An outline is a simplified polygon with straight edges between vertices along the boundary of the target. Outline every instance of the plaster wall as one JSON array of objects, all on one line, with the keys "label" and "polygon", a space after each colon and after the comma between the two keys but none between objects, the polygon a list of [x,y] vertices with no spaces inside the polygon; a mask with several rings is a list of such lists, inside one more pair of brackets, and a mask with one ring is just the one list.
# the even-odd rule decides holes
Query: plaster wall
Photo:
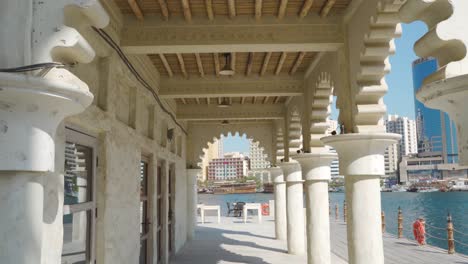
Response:
[{"label": "plaster wall", "polygon": [[[104,42],[96,37],[96,33],[88,28],[76,26],[83,36],[90,41],[97,54],[92,62],[86,65],[78,64],[69,70],[87,84],[94,97],[93,104],[83,113],[66,119],[56,136],[56,173],[52,173],[44,178],[44,233],[42,247],[42,263],[52,264],[61,263],[60,258],[63,240],[63,227],[62,223],[63,203],[64,126],[70,127],[98,138],[97,154],[99,162],[96,173],[96,204],[97,208],[96,231],[96,255],[97,263],[138,263],[140,248],[140,162],[142,155],[150,159],[149,177],[155,177],[159,160],[174,165],[175,171],[174,222],[174,249],[176,253],[184,244],[187,237],[187,198],[185,150],[185,134],[159,106],[149,91],[138,82],[113,50]],[[159,74],[153,74],[157,71],[147,57],[138,55],[129,57],[130,61],[147,82],[157,91],[159,86]],[[156,203],[152,202],[150,222],[155,224],[157,217]],[[173,141],[166,144],[167,128],[174,128],[175,132]],[[150,180],[150,192],[154,193],[157,189],[157,180]],[[171,102],[163,102],[172,113],[176,109]],[[153,227],[150,237],[156,238],[156,231]],[[112,36],[115,28],[106,28]],[[156,249],[152,262],[157,263]],[[109,27],[119,24],[113,19]],[[167,227],[162,231],[167,239]],[[155,240],[152,248],[157,249]],[[168,217],[166,209],[163,216]]]}]

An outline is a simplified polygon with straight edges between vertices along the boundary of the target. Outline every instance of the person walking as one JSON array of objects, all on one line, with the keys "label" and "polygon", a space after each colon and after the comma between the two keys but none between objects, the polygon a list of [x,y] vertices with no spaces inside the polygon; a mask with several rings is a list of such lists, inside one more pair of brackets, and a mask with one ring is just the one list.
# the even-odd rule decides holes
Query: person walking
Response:
[{"label": "person walking", "polygon": [[426,244],[425,239],[425,221],[423,217],[419,217],[413,224],[413,233],[415,238],[419,245],[424,245]]}]

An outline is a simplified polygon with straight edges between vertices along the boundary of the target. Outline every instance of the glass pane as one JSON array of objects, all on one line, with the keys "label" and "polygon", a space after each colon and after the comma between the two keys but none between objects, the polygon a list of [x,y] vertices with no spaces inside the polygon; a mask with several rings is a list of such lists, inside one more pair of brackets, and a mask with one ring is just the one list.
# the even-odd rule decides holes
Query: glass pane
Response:
[{"label": "glass pane", "polygon": [[139,264],[146,264],[147,262],[147,241],[145,240],[143,241],[141,241],[140,248],[140,257]]},{"label": "glass pane", "polygon": [[157,184],[157,194],[158,196],[162,194],[162,182],[161,169],[162,168],[158,167]]},{"label": "glass pane", "polygon": [[141,161],[140,166],[140,184],[141,196],[146,196],[148,192],[148,170],[148,163],[143,161]]},{"label": "glass pane", "polygon": [[146,201],[142,201],[141,203],[140,201],[140,224],[141,222],[140,229],[140,234],[146,234],[147,232],[147,228],[148,226],[146,221],[147,217],[147,203]]},{"label": "glass pane", "polygon": [[63,216],[63,229],[64,227],[63,238],[64,242],[63,246],[62,255],[62,263],[73,264],[85,264],[87,259],[88,238],[89,232],[88,233],[89,221],[89,211],[83,211],[68,215]]},{"label": "glass pane", "polygon": [[73,143],[67,142],[65,152],[65,176],[64,185],[65,199],[64,203],[67,205],[77,204],[91,201],[92,166],[92,148]]}]

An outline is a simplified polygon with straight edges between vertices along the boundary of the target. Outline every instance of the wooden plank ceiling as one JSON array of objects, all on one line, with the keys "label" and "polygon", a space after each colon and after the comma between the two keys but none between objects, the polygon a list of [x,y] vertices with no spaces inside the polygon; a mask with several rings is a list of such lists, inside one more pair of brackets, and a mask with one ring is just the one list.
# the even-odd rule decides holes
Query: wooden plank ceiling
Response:
[{"label": "wooden plank ceiling", "polygon": [[270,97],[266,96],[257,96],[255,97],[250,96],[246,97],[230,97],[208,98],[179,98],[175,101],[180,104],[196,104],[201,105],[216,104],[220,104],[224,99],[231,104],[254,104],[258,105],[265,104],[284,104],[291,97],[285,96],[274,96]]},{"label": "wooden plank ceiling", "polygon": [[[304,73],[316,54],[312,52],[241,52],[237,53],[230,53],[231,59],[231,66],[235,71],[234,75],[247,76],[263,76],[282,75],[287,74],[291,75]],[[225,64],[226,55],[215,53],[206,53],[192,54],[150,54],[149,56],[155,66],[161,75],[165,77],[183,77],[187,78],[211,76],[220,76],[219,71]]]},{"label": "wooden plank ceiling", "polygon": [[[171,21],[171,19],[183,18],[189,23],[194,23],[194,19],[205,19],[214,20],[218,18],[255,17],[258,21],[265,17],[276,17],[281,20],[286,17],[299,19],[309,16],[318,16],[325,17],[329,15],[342,15],[352,0],[114,0],[124,14],[133,14],[137,19],[144,20],[145,16],[160,16],[162,20]],[[231,54],[231,66],[235,71],[235,77],[271,77],[277,75],[289,75],[304,74],[307,69],[317,54],[313,52],[240,52]],[[199,78],[212,77],[225,78],[229,80],[230,76],[220,76],[219,71],[225,64],[225,55],[218,53],[182,53],[177,54],[147,54],[163,78]],[[178,104],[219,104],[226,101],[232,104],[283,104],[292,98],[290,97],[280,96],[258,97],[230,97],[208,98],[179,98],[175,99]]]},{"label": "wooden plank ceiling", "polygon": [[144,19],[144,15],[155,14],[160,15],[165,20],[170,20],[171,17],[183,17],[189,22],[195,17],[205,17],[212,20],[219,16],[229,17],[233,19],[237,16],[253,16],[260,20],[262,16],[275,16],[279,18],[296,16],[300,18],[312,14],[318,14],[325,17],[329,14],[342,14],[352,0],[114,0],[124,14],[134,14],[140,19]]}]

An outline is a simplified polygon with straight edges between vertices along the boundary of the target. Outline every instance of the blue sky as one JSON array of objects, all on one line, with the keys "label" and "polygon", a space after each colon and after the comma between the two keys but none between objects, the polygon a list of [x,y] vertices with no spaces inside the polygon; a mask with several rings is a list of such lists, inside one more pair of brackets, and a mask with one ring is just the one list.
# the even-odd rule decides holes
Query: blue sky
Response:
[{"label": "blue sky", "polygon": [[[387,107],[388,114],[395,114],[408,117],[414,119],[415,115],[414,110],[414,98],[411,63],[418,58],[415,54],[413,48],[415,42],[423,35],[427,32],[427,26],[422,22],[413,22],[412,24],[402,24],[403,32],[402,37],[395,40],[396,50],[396,54],[390,57],[391,66],[391,73],[386,76],[386,81],[389,88],[384,100]],[[234,151],[243,152],[248,152],[249,141],[245,137],[233,136],[224,139],[224,152],[230,152]],[[331,119],[337,119],[338,113],[333,103]]]}]

